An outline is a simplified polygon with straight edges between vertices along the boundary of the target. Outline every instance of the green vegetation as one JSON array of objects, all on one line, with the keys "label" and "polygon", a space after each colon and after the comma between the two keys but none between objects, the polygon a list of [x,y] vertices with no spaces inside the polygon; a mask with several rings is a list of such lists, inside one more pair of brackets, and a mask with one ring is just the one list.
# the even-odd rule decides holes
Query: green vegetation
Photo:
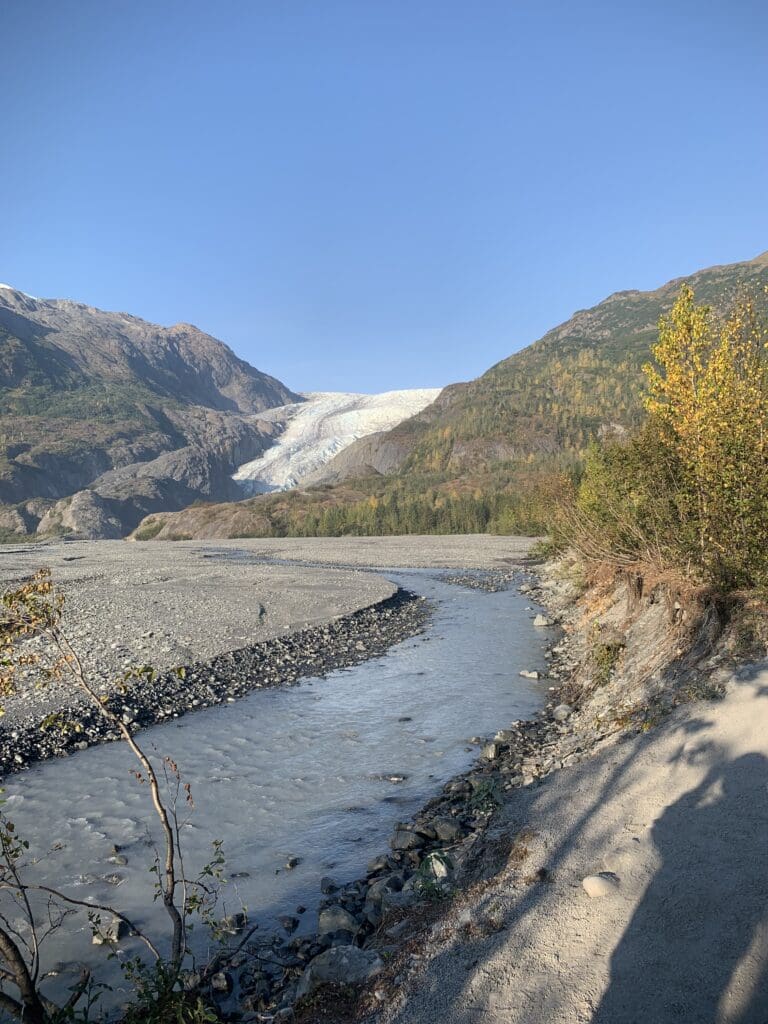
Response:
[{"label": "green vegetation", "polygon": [[695,304],[693,291],[684,285],[670,315],[661,319],[658,340],[652,351],[657,365],[646,367],[648,421],[629,441],[593,445],[573,507],[565,512],[563,535],[592,562],[604,562],[627,568],[642,565],[676,573],[723,591],[768,586],[768,356],[768,328],[760,318],[753,300],[742,295],[726,318],[719,320],[708,306]]},{"label": "green vegetation", "polygon": [[619,662],[625,646],[625,638],[610,630],[606,630],[596,619],[589,634],[589,661],[592,668],[594,686],[601,686],[608,683]]},{"label": "green vegetation", "polygon": [[162,528],[163,524],[161,520],[154,519],[147,517],[139,528],[135,531],[134,538],[140,541],[146,541],[154,539]]}]

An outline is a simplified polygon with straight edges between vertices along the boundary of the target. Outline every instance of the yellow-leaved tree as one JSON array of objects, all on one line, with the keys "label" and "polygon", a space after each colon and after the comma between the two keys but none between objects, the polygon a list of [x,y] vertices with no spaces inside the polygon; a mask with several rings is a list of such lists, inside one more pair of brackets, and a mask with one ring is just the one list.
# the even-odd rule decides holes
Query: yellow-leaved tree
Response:
[{"label": "yellow-leaved tree", "polygon": [[655,363],[644,368],[649,385],[645,403],[649,416],[641,430],[628,440],[612,439],[591,446],[575,503],[565,505],[563,536],[589,560],[639,570],[647,564],[713,584],[722,591],[768,585],[768,332],[748,295],[738,298],[726,319],[720,321],[708,307],[696,304],[693,291],[685,284],[669,315],[660,320],[658,341],[652,350]]},{"label": "yellow-leaved tree", "polygon": [[684,285],[671,313],[660,321],[659,340],[652,350],[657,366],[645,368],[650,386],[646,406],[659,423],[681,469],[681,485],[676,496],[683,535],[687,524],[693,525],[690,556],[712,581],[728,588],[766,583],[768,576],[768,363],[766,356],[767,330],[756,314],[753,301],[745,296],[738,299],[728,319],[719,324],[708,307],[696,305],[693,290]]}]

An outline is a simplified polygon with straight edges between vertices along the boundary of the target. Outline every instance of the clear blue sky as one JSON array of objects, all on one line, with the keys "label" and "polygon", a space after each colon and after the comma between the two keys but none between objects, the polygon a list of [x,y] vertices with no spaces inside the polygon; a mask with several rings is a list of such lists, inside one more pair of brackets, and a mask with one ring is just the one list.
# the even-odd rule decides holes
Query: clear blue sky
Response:
[{"label": "clear blue sky", "polygon": [[4,0],[0,17],[2,121],[0,176],[0,279],[36,295],[72,298],[164,323],[190,321],[228,342],[240,355],[298,389],[376,390],[442,384],[475,376],[565,318],[620,288],[651,287],[701,266],[750,258],[768,247],[768,5],[757,0],[607,2],[459,0]]}]

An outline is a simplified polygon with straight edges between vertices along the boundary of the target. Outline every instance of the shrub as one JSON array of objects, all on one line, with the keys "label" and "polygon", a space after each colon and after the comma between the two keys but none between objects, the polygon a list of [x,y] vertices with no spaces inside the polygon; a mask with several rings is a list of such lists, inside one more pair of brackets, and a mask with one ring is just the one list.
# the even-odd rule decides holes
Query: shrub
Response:
[{"label": "shrub", "polygon": [[576,501],[564,511],[561,526],[564,534],[589,561],[605,561],[624,568],[644,562],[691,577],[725,591],[768,584],[768,375],[768,330],[757,318],[751,300],[742,297],[724,323],[717,323],[707,307],[695,305],[692,289],[684,286],[670,316],[660,321],[658,342],[653,349],[656,365],[646,367],[648,421],[629,441],[614,441],[591,447]]}]

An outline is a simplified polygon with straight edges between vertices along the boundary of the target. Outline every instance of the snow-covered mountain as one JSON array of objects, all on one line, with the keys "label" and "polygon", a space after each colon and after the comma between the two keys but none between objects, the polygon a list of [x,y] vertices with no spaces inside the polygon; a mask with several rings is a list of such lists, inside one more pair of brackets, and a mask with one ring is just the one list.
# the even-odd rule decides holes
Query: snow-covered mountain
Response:
[{"label": "snow-covered mountain", "polygon": [[259,413],[259,419],[285,425],[284,429],[273,446],[257,459],[241,465],[233,476],[248,495],[297,487],[303,479],[316,472],[342,450],[361,437],[389,429],[419,412],[437,398],[441,389],[411,389],[374,395],[347,393],[312,393],[302,396],[307,400]]}]

